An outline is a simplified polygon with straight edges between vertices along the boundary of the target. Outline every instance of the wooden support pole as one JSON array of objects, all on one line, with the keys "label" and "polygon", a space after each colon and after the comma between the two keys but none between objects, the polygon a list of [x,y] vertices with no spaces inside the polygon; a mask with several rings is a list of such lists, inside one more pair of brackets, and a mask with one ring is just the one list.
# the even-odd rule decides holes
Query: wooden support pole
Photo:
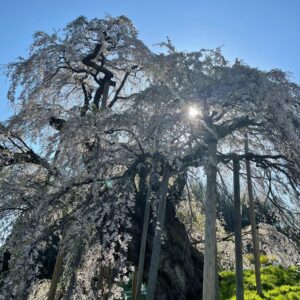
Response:
[{"label": "wooden support pole", "polygon": [[[249,207],[250,219],[252,236],[253,250],[254,261],[255,271],[256,285],[257,295],[262,296],[261,274],[260,271],[261,266],[260,263],[259,242],[258,237],[256,226],[255,214],[254,205],[254,200],[252,183],[251,170],[250,162],[247,158],[246,161],[246,165],[247,183],[248,191]],[[248,138],[247,133],[245,136],[245,154],[249,153]]]},{"label": "wooden support pole", "polygon": [[204,257],[203,280],[203,299],[208,300],[215,300],[218,296],[217,275],[216,256],[217,252],[216,247],[216,206],[217,200],[216,187],[217,165],[217,140],[211,139],[208,143],[208,154],[207,177],[207,185],[205,207],[205,242]]},{"label": "wooden support pole", "polygon": [[157,275],[159,264],[161,245],[161,237],[164,225],[165,213],[167,197],[169,177],[170,177],[170,170],[168,166],[165,166],[161,185],[159,201],[158,212],[156,223],[155,233],[153,243],[153,247],[151,257],[150,269],[149,274],[149,279],[148,283],[146,300],[154,300],[155,294]]},{"label": "wooden support pole", "polygon": [[240,191],[240,181],[239,176],[240,164],[238,159],[233,159],[233,172],[234,194],[234,199],[235,221],[235,247],[236,269],[236,296],[237,300],[244,300],[243,277],[243,268],[242,245],[241,222],[241,214]]},{"label": "wooden support pole", "polygon": [[154,174],[154,170],[151,170],[150,174],[148,177],[146,200],[144,213],[144,217],[142,235],[140,249],[138,266],[136,278],[137,282],[136,283],[136,292],[133,296],[133,300],[138,300],[140,299],[142,280],[144,268],[144,264],[146,248],[147,236],[149,221],[150,212],[151,204],[152,181]]}]

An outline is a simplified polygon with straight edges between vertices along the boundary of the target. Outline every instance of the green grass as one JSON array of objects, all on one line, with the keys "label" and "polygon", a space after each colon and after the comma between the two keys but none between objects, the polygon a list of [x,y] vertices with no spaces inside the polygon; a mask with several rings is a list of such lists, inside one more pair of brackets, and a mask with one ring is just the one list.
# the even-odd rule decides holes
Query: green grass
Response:
[{"label": "green grass", "polygon": [[[264,298],[259,297],[256,293],[256,287],[254,271],[252,270],[246,270],[244,273],[244,280],[245,300],[259,300],[263,299],[278,300],[300,300],[300,267],[292,267],[285,269],[279,266],[268,266],[261,269],[261,276]],[[235,273],[231,271],[224,271],[220,273],[221,280],[220,283],[220,290],[221,300],[232,300],[236,299],[235,294]]]}]

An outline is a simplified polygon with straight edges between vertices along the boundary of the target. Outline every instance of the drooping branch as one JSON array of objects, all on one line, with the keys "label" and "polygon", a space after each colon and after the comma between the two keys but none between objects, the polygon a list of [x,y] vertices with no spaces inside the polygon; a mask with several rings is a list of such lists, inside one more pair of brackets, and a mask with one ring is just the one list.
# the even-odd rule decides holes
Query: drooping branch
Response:
[{"label": "drooping branch", "polygon": [[280,154],[274,155],[261,155],[250,152],[244,154],[238,155],[236,153],[232,153],[220,154],[218,156],[219,161],[222,162],[227,163],[225,162],[235,159],[233,158],[238,158],[236,159],[241,160],[246,159],[257,163],[262,162],[268,162],[267,158],[268,159],[272,159],[275,160],[282,159],[288,162],[289,162],[288,158],[284,155]]},{"label": "drooping branch", "polygon": [[241,116],[225,122],[219,125],[216,125],[216,128],[217,134],[220,139],[225,137],[231,133],[240,129],[250,126],[260,126],[263,124],[259,122],[256,121],[258,120],[250,119],[247,115],[245,116]]},{"label": "drooping branch", "polygon": [[[11,149],[4,145],[0,145],[0,167],[5,167],[14,165],[19,164],[29,163],[33,164],[38,165],[47,170],[48,170],[51,175],[58,175],[58,170],[53,167],[48,163],[46,159],[43,158],[33,151],[25,142],[22,138],[18,136],[14,133],[10,132],[6,137],[9,142],[19,151],[15,151]],[[19,141],[20,145],[16,142],[14,140]]]},{"label": "drooping branch", "polygon": [[[250,152],[241,155],[237,155],[238,160],[246,159],[246,160],[255,162],[260,168],[265,169],[273,169],[278,171],[282,173],[288,180],[291,186],[296,193],[299,194],[297,189],[298,179],[298,175],[296,178],[295,174],[298,174],[295,169],[293,164],[286,156],[281,154],[273,155],[260,155]],[[226,163],[233,159],[237,154],[231,153],[227,154],[221,154],[217,156],[220,162]],[[282,160],[282,162],[274,162],[271,160]]]},{"label": "drooping branch", "polygon": [[[118,88],[115,93],[114,97],[111,101],[108,106],[108,108],[112,108],[113,105],[120,99],[121,99],[119,95],[124,86],[126,82],[128,77],[129,77],[130,73],[131,72],[127,71],[124,76]],[[131,67],[131,69],[132,71],[138,68],[138,66],[135,66]]]},{"label": "drooping branch", "polygon": [[114,97],[111,101],[108,106],[108,108],[112,108],[112,106],[116,103],[119,98],[120,100],[119,95],[127,79],[130,74],[130,72],[126,72],[124,76],[120,85],[116,91]]},{"label": "drooping branch", "polygon": [[88,185],[92,183],[101,182],[105,182],[122,179],[123,178],[132,176],[136,170],[137,166],[142,162],[143,162],[144,158],[140,157],[137,160],[132,163],[130,167],[128,167],[126,171],[117,175],[105,178],[87,177],[85,179],[77,181],[74,181],[70,183],[65,185],[61,190],[52,195],[49,199],[49,204],[54,204],[55,202],[59,202],[61,197],[71,191],[72,189]]}]

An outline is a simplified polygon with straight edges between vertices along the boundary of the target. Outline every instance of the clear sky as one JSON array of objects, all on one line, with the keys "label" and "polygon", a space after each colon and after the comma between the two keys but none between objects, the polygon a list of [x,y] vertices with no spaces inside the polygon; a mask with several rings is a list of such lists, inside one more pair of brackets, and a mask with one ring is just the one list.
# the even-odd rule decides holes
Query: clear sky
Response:
[{"label": "clear sky", "polygon": [[[100,18],[108,14],[115,16],[123,14],[132,19],[140,34],[140,38],[149,46],[164,40],[169,36],[178,50],[194,50],[202,48],[213,48],[224,45],[223,51],[227,59],[232,60],[238,57],[250,65],[264,69],[277,68],[294,73],[294,81],[300,83],[300,0],[178,0],[37,0],[2,0],[0,4],[0,64],[5,64],[12,61],[19,56],[26,56],[26,52],[31,42],[31,36],[34,31],[41,30],[49,32],[64,27],[66,23],[81,15],[91,18],[96,17]],[[7,83],[4,76],[0,75],[0,120],[7,118],[10,113],[6,104]]]}]

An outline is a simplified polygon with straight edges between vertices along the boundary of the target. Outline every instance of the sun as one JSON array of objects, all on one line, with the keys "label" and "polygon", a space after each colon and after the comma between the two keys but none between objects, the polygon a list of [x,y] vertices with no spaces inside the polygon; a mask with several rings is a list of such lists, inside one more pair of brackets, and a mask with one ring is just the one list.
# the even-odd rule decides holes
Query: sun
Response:
[{"label": "sun", "polygon": [[200,114],[200,112],[198,108],[194,106],[190,106],[188,109],[188,116],[192,119],[196,117]]}]

